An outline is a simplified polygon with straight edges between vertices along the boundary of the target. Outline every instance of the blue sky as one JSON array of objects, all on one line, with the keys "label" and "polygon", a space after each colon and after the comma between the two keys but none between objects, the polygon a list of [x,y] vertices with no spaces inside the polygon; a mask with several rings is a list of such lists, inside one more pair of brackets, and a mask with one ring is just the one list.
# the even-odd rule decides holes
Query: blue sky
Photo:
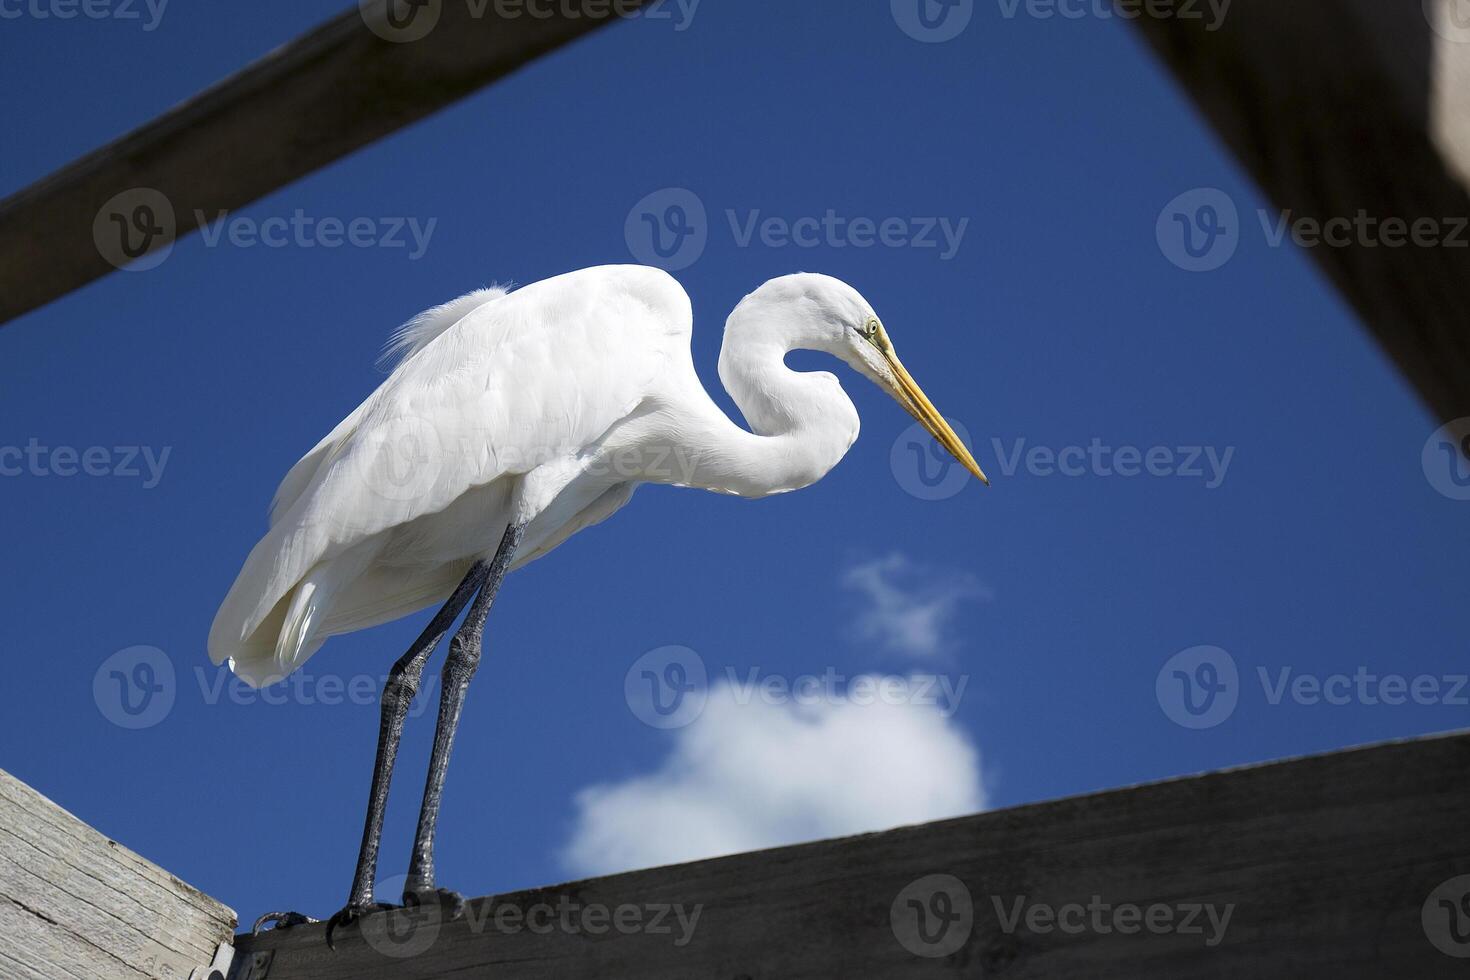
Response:
[{"label": "blue sky", "polygon": [[[856,376],[843,375],[865,427],[847,460],[813,489],[756,503],[655,486],[620,514],[512,578],[500,596],[455,753],[440,836],[441,883],[478,895],[671,857],[637,836],[652,818],[696,853],[989,806],[1002,806],[1467,725],[1463,620],[1470,507],[1435,461],[1434,420],[1301,251],[1272,245],[1257,212],[1268,206],[1126,24],[1110,18],[1048,19],[982,0],[958,37],[927,44],[907,34],[888,4],[752,0],[614,25],[434,117],[233,214],[214,246],[193,235],[150,271],[115,274],[0,330],[0,508],[6,516],[9,704],[0,764],[118,840],[251,917],[276,906],[328,914],[344,901],[360,831],[378,707],[346,691],[382,674],[417,632],[422,616],[331,642],[277,703],[234,695],[203,652],[209,625],[288,466],[382,380],[375,358],[392,327],[422,309],[493,281],[527,282],[591,264],[631,261],[651,247],[636,231],[694,199],[702,247],[677,275],[695,301],[695,364],[724,407],[714,369],[724,315],[763,279],[801,269],[840,276],[868,296],[927,392],[966,429],[994,487],[921,479],[902,411]],[[8,131],[0,191],[8,194],[149,118],[341,9],[334,1],[167,5],[158,19],[7,17],[0,26]],[[807,676],[931,676],[964,691],[941,711],[910,695],[859,724],[848,700],[805,707],[741,697],[729,676],[792,684]],[[711,685],[703,717],[675,729],[653,727],[624,682],[641,657],[672,645],[692,651]],[[387,827],[382,875],[405,870],[432,725],[433,705],[409,724]],[[261,222],[299,213],[312,222],[368,220],[375,247],[233,244]],[[146,727],[132,728],[111,671],[146,682],[168,688]],[[1226,228],[1211,271],[1192,271],[1176,222],[1203,237],[1209,204]],[[758,825],[737,801],[768,790],[776,816]],[[420,249],[382,241],[409,218],[426,236]]]}]

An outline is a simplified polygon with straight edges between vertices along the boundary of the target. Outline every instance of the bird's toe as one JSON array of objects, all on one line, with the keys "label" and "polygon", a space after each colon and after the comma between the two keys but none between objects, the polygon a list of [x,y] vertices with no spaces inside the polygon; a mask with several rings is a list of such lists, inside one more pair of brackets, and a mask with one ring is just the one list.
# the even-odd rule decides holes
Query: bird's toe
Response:
[{"label": "bird's toe", "polygon": [[397,907],[390,904],[378,902],[369,903],[350,903],[336,913],[328,920],[326,932],[326,940],[329,947],[335,950],[334,933],[340,928],[356,925],[362,918],[379,912],[390,911]]},{"label": "bird's toe", "polygon": [[459,893],[448,889],[429,887],[427,888],[410,888],[404,892],[404,907],[437,907],[444,913],[444,918],[450,921],[457,920],[463,915],[466,899]]},{"label": "bird's toe", "polygon": [[252,934],[258,935],[269,925],[276,929],[286,929],[296,926],[314,924],[320,920],[292,911],[285,912],[270,912],[258,917],[252,929]]}]

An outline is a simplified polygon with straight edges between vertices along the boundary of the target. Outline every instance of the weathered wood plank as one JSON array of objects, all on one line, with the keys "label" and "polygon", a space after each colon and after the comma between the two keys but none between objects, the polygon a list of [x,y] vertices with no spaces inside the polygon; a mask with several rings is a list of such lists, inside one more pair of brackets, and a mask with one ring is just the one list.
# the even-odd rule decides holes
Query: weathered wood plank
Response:
[{"label": "weathered wood plank", "polygon": [[[1442,421],[1470,415],[1470,241],[1464,226],[1470,207],[1470,6],[1463,0],[1234,0],[1218,30],[1209,31],[1199,19],[1143,16],[1134,21],[1279,210],[1320,222],[1366,215],[1375,220],[1431,221],[1442,239],[1453,236],[1459,244],[1388,246],[1382,236],[1352,233],[1347,245],[1312,247],[1311,256],[1351,302],[1384,348]],[[1254,215],[1241,214],[1242,225],[1259,234]]]},{"label": "weathered wood plank", "polygon": [[98,832],[8,774],[0,770],[0,975],[9,980],[104,980],[186,980],[194,969],[210,964],[220,943],[230,942],[237,921],[234,912]]},{"label": "weathered wood plank", "polygon": [[[353,9],[266,56],[148,124],[0,202],[0,325],[109,273],[123,258],[121,234],[127,233],[133,247],[156,251],[197,228],[196,211],[213,218],[219,211],[235,209],[443,107],[552,50],[639,8],[644,0],[557,0],[553,3],[473,3],[436,0],[393,0],[396,22],[388,22],[385,0],[376,0],[363,11]],[[131,192],[142,187],[158,195]]]},{"label": "weathered wood plank", "polygon": [[[860,837],[784,848],[477,900],[462,921],[443,923],[431,913],[386,912],[340,935],[336,953],[326,948],[321,925],[237,939],[236,980],[407,980],[454,977],[506,980],[646,980],[972,976],[1015,978],[1130,977],[1430,978],[1464,976],[1470,960],[1455,958],[1434,945],[1470,956],[1470,876],[1470,841],[1469,734],[1379,746],[1165,782]],[[1466,902],[1459,941],[1440,898]],[[664,907],[683,911],[664,916],[655,932],[651,919]],[[1062,916],[1062,926],[1044,920],[1046,909]]]}]

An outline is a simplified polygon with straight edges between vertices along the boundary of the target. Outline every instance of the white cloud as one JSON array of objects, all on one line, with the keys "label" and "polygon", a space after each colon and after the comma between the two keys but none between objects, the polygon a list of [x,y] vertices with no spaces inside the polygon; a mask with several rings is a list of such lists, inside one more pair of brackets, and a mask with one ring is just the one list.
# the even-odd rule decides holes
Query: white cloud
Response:
[{"label": "white cloud", "polygon": [[577,794],[575,827],[561,859],[574,874],[595,875],[686,861],[790,843],[890,828],[975,812],[985,806],[979,754],[964,732],[938,708],[918,697],[802,705],[741,698],[729,683],[712,687],[704,711],[695,723],[673,732],[675,747],[658,771],[619,783],[590,786]]},{"label": "white cloud", "polygon": [[888,651],[916,658],[931,658],[948,649],[948,630],[959,605],[965,601],[987,597],[988,593],[970,575],[954,572],[942,574],[916,566],[903,555],[896,553],[849,568],[843,578],[843,585],[863,594],[866,602],[855,623],[858,638],[875,641]]}]

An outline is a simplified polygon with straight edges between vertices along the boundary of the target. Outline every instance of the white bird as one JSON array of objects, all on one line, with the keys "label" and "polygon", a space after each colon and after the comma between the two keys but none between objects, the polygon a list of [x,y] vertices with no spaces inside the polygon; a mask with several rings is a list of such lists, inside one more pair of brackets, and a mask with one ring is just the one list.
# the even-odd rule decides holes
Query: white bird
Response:
[{"label": "white bird", "polygon": [[[333,917],[327,932],[374,910],[373,891],[384,804],[406,713],[426,660],[472,597],[475,602],[449,648],[430,770],[404,898],[407,904],[442,903],[457,915],[460,896],[434,887],[433,838],[448,759],[466,688],[478,662],[485,618],[504,573],[545,554],[574,533],[607,518],[626,503],[639,483],[673,484],[756,498],[810,486],[842,459],[859,433],[859,415],[832,373],[791,371],[783,360],[795,348],[831,353],[890,394],[978,479],[989,482],[963,443],[901,364],[880,318],[856,290],[831,276],[800,273],[771,280],[743,299],[727,319],[718,376],[751,427],[748,431],[728,419],[700,384],[691,357],[692,310],[688,295],[666,272],[642,266],[604,266],[573,272],[515,290],[483,289],[425,312],[398,329],[390,349],[401,358],[386,381],[289,471],[271,503],[269,531],[250,554],[215,618],[209,637],[209,655],[255,687],[271,683],[299,668],[328,639],[444,603],[415,645],[395,664],[383,694],[382,722],[361,851],[347,906]],[[292,912],[262,917],[287,926],[309,920]]]}]

